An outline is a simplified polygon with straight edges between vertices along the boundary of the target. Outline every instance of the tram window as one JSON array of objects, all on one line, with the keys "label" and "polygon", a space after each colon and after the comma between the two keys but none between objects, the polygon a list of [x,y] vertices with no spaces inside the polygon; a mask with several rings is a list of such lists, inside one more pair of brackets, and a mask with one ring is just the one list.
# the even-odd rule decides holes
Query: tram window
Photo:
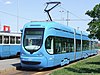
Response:
[{"label": "tram window", "polygon": [[54,49],[54,53],[56,54],[67,53],[65,52],[69,53],[67,52],[73,52],[74,50],[74,40],[72,39],[59,37],[55,37],[55,40],[54,45],[55,45]]},{"label": "tram window", "polygon": [[98,42],[96,41],[94,41],[94,49],[98,49]]},{"label": "tram window", "polygon": [[55,37],[55,44],[54,53],[56,54],[60,54],[61,52],[61,39],[59,37]]},{"label": "tram window", "polygon": [[66,52],[74,52],[74,40],[72,39],[67,38],[67,40],[68,46],[67,44],[68,51]]},{"label": "tram window", "polygon": [[46,40],[45,46],[47,51],[49,54],[53,54],[54,53],[53,44],[54,46],[53,42],[54,43],[53,39],[54,41],[53,37],[48,37]]},{"label": "tram window", "polygon": [[81,51],[81,40],[76,40],[76,49],[77,53],[79,51]]},{"label": "tram window", "polygon": [[50,38],[47,38],[46,43],[46,49],[51,49],[51,42],[52,38],[48,37]]},{"label": "tram window", "polygon": [[87,46],[87,50],[89,50],[89,41],[86,42]]},{"label": "tram window", "polygon": [[9,36],[4,36],[4,44],[9,44]]},{"label": "tram window", "polygon": [[20,38],[21,37],[16,37],[16,44],[20,44],[20,40],[21,42]]},{"label": "tram window", "polygon": [[[47,38],[46,42],[46,46],[45,44],[48,54],[49,52],[49,50],[53,50],[54,54],[59,54],[71,52],[74,52],[74,39],[67,38],[61,37],[51,37]],[[52,42],[53,40],[53,44]],[[54,49],[53,47],[54,45]],[[50,52],[50,54],[51,54],[51,53]]]},{"label": "tram window", "polygon": [[16,37],[12,36],[10,38],[10,44],[15,44],[15,38]]},{"label": "tram window", "polygon": [[68,47],[68,51],[66,52],[70,52],[70,43],[68,41],[67,49]]},{"label": "tram window", "polygon": [[98,49],[98,44],[97,46],[98,42],[94,41],[91,41],[91,49],[93,50],[94,49]]},{"label": "tram window", "polygon": [[74,40],[72,39],[70,39],[70,52],[74,52]]},{"label": "tram window", "polygon": [[89,50],[89,41],[85,40],[83,40],[83,50]]},{"label": "tram window", "polygon": [[68,49],[67,48],[67,42],[65,38],[60,39],[62,40],[62,53],[66,53]]},{"label": "tram window", "polygon": [[0,36],[0,44],[2,44],[2,36]]},{"label": "tram window", "polygon": [[70,52],[74,52],[74,47],[72,43],[70,46]]},{"label": "tram window", "polygon": [[93,51],[94,47],[94,43],[95,42],[91,41],[91,48]]}]

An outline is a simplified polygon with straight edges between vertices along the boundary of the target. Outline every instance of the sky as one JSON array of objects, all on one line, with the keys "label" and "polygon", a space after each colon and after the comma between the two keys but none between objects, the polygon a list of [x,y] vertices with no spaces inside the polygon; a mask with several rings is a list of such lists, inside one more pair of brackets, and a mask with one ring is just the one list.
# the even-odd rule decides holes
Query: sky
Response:
[{"label": "sky", "polygon": [[[11,32],[20,32],[20,29],[22,29],[25,23],[32,21],[44,21],[48,19],[48,17],[46,13],[45,14],[44,9],[46,6],[46,2],[55,1],[59,1],[62,3],[59,5],[51,11],[50,12],[50,13],[52,17],[52,19],[55,19],[53,20],[62,24],[65,24],[67,27],[67,21],[56,21],[58,20],[62,20],[67,19],[67,13],[68,15],[68,19],[71,21],[68,21],[68,26],[72,27],[76,29],[78,29],[82,31],[87,31],[85,30],[89,27],[88,26],[87,24],[91,21],[88,19],[92,19],[89,16],[85,15],[86,11],[88,10],[92,10],[95,5],[100,3],[100,0],[0,0],[0,28],[1,32],[3,30],[3,26],[5,25],[10,26],[11,30]],[[69,13],[66,12],[69,11]],[[83,19],[85,20],[82,20]]]}]

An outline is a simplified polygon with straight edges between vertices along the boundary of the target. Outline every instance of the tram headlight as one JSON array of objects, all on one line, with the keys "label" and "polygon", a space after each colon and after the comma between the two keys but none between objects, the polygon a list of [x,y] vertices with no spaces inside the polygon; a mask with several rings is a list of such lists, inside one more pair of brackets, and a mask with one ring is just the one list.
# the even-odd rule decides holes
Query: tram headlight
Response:
[{"label": "tram headlight", "polygon": [[22,53],[20,53],[20,55],[25,55]]},{"label": "tram headlight", "polygon": [[26,55],[22,52],[21,55],[22,56]]},{"label": "tram headlight", "polygon": [[25,55],[23,54],[22,52],[21,56]]}]

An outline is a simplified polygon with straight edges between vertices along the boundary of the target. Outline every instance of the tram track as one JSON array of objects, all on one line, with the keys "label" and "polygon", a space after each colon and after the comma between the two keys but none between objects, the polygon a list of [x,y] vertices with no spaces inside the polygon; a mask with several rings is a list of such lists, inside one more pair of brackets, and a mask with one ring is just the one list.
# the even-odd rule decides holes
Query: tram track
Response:
[{"label": "tram track", "polygon": [[3,73],[0,74],[1,75],[47,75],[52,72],[52,71],[57,70],[63,67],[58,66],[50,68],[46,68],[42,70],[35,70],[28,68],[24,68],[24,69],[20,67],[20,63],[16,63],[18,64],[13,64],[16,68],[17,69],[12,69]]},{"label": "tram track", "polygon": [[46,75],[50,73],[55,69],[53,68],[52,69],[48,69],[44,70],[46,69],[42,70],[38,71],[40,70],[35,70],[23,69],[19,69],[21,70],[17,69],[13,71],[13,70],[4,74],[5,75]]},{"label": "tram track", "polygon": [[61,68],[63,67],[56,66],[58,67],[46,68],[42,70],[35,70],[27,68],[25,69],[26,68],[22,69],[21,67],[17,67],[15,71],[11,73],[12,72],[6,74],[9,75],[47,75],[53,71],[57,69]]},{"label": "tram track", "polygon": [[19,55],[15,55],[15,56],[6,57],[2,58],[0,58],[0,60],[6,60],[18,58],[21,57]]}]

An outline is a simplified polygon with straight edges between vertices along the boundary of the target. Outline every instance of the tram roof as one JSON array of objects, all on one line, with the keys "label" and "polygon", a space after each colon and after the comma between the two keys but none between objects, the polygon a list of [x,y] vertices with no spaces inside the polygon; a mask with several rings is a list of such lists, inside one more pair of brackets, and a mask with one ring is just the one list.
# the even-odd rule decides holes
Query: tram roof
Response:
[{"label": "tram roof", "polygon": [[0,31],[0,35],[11,36],[21,36],[21,33],[9,32]]},{"label": "tram roof", "polygon": [[[47,28],[52,28],[50,27],[55,28],[62,29],[66,31],[68,31],[74,33],[74,28],[70,27],[66,25],[55,22],[51,21],[53,22],[49,21],[32,21],[26,24],[25,25],[26,28],[28,25],[35,26],[39,26]],[[86,32],[82,31],[82,35],[88,36],[88,34]],[[80,30],[76,30],[76,34],[81,34],[81,31]]]}]

